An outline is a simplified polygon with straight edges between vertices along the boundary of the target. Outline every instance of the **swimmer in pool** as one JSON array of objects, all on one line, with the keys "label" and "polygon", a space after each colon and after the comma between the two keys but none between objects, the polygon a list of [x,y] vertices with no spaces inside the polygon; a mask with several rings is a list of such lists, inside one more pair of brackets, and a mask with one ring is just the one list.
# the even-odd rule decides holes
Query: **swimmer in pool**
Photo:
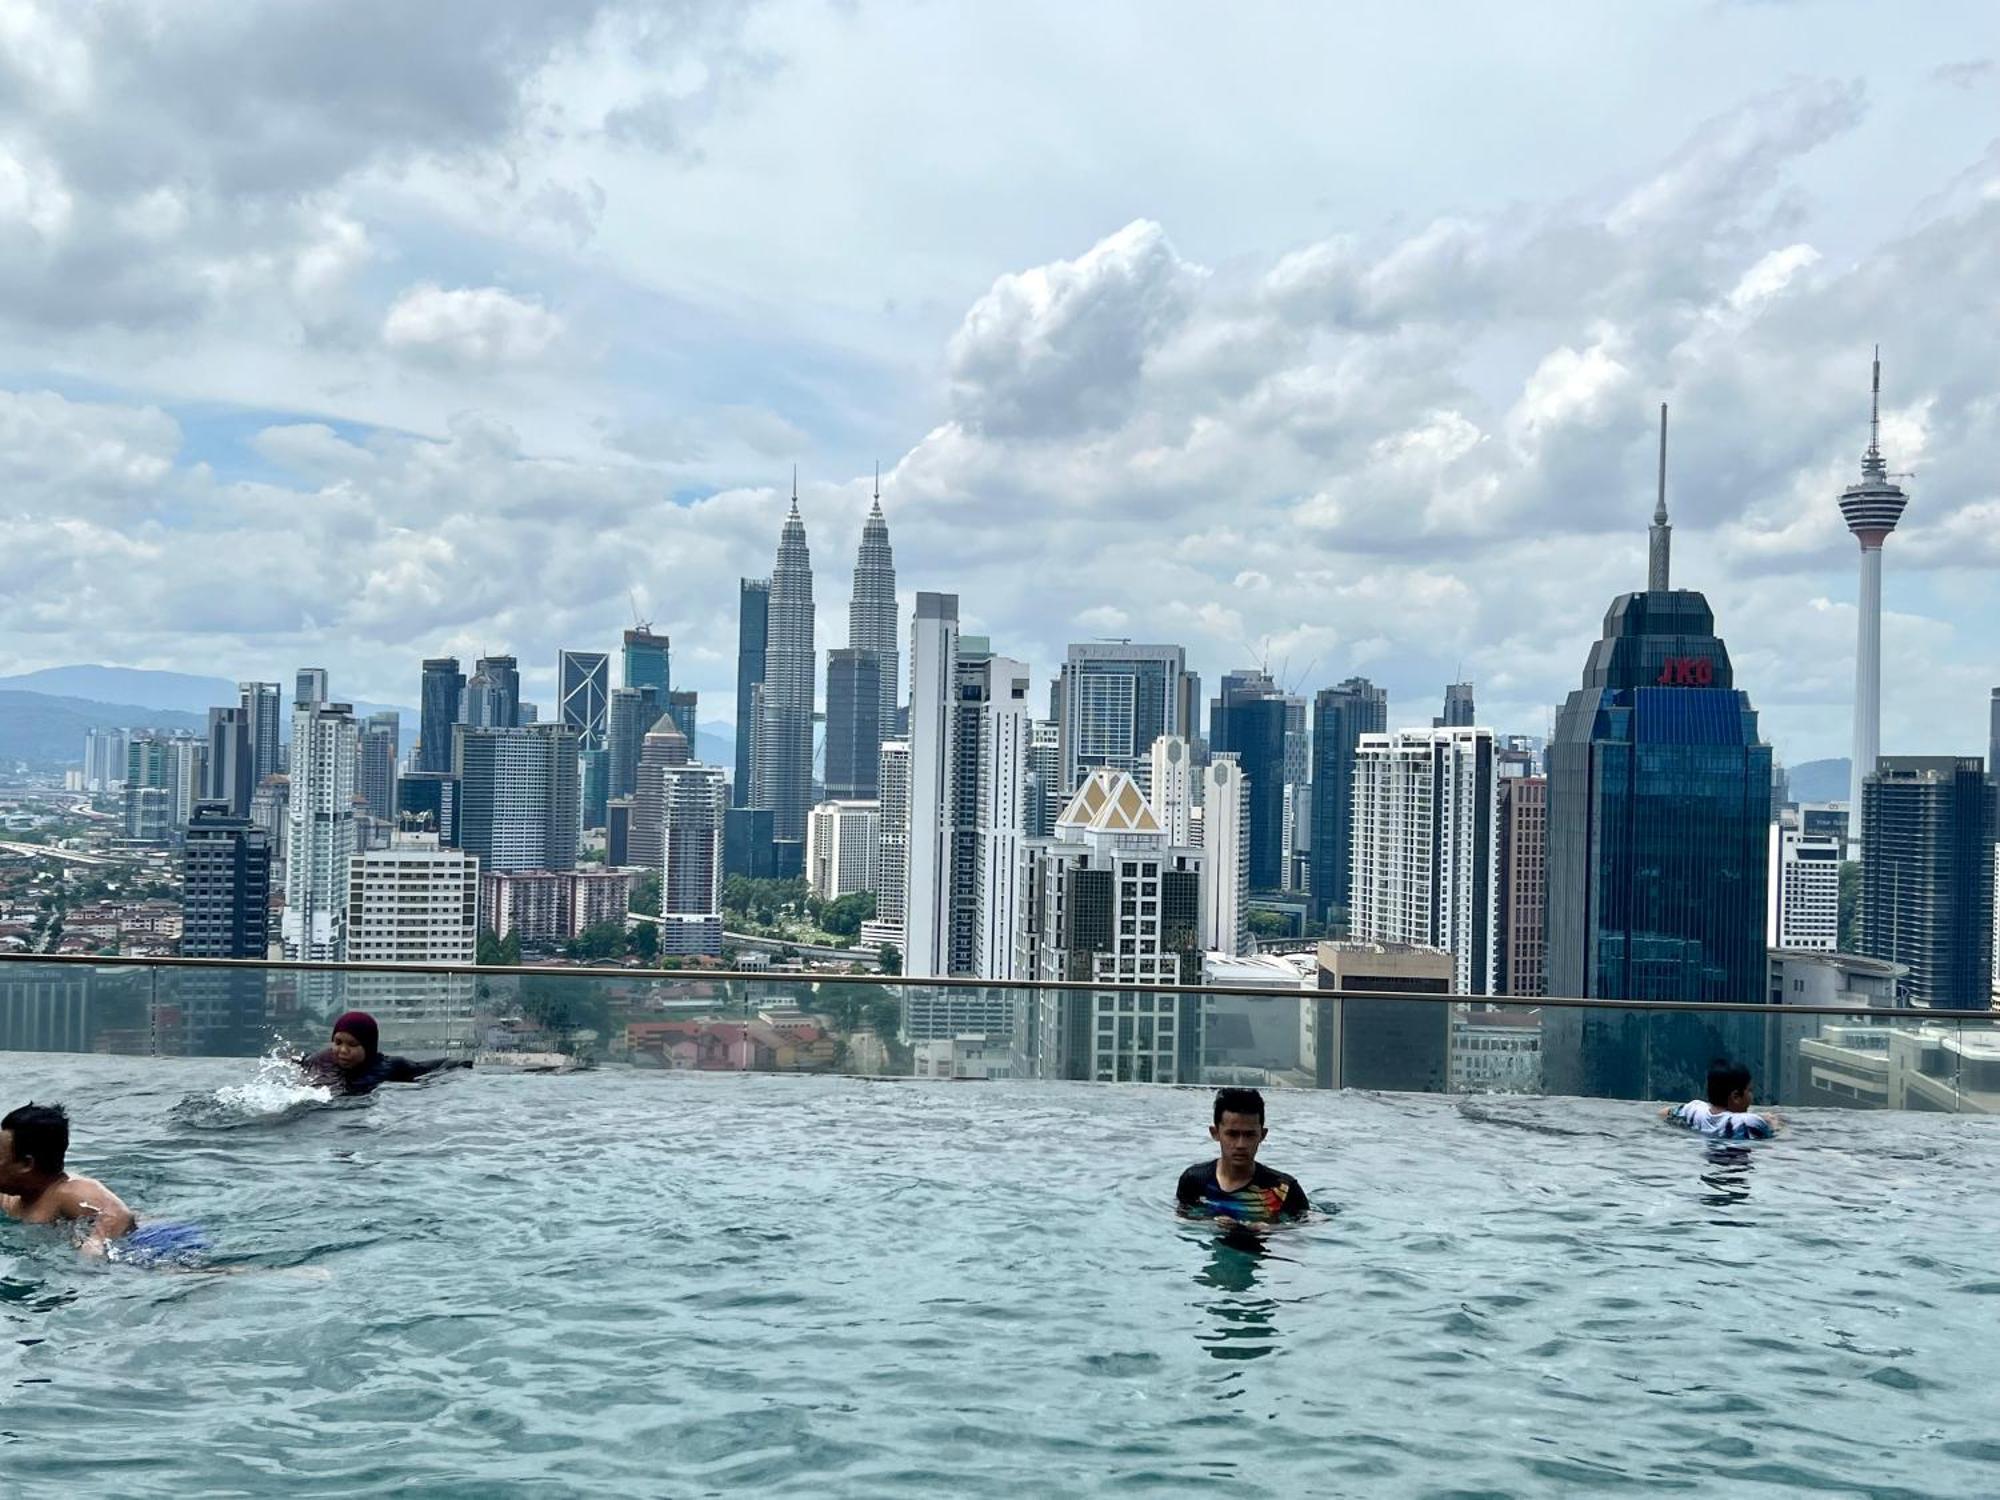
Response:
[{"label": "swimmer in pool", "polygon": [[1259,1224],[1302,1217],[1309,1209],[1308,1195],[1295,1178],[1257,1162],[1257,1152],[1268,1134],[1262,1094],[1249,1088],[1222,1088],[1215,1095],[1210,1135],[1220,1148],[1217,1158],[1188,1167],[1178,1180],[1177,1199],[1181,1212],[1190,1216],[1228,1220],[1238,1224]]},{"label": "swimmer in pool", "polygon": [[330,1046],[308,1058],[297,1059],[312,1082],[345,1095],[367,1095],[384,1083],[411,1083],[437,1071],[471,1067],[470,1061],[445,1059],[418,1061],[381,1054],[379,1047],[379,1028],[374,1018],[363,1011],[348,1011],[334,1022]]},{"label": "swimmer in pool", "polygon": [[65,1169],[70,1124],[63,1107],[29,1103],[0,1118],[0,1211],[21,1222],[39,1225],[77,1223],[88,1230],[79,1247],[84,1254],[98,1258],[105,1257],[115,1242],[132,1233],[138,1219],[116,1194],[94,1179],[70,1175]]},{"label": "swimmer in pool", "polygon": [[1784,1123],[1775,1113],[1753,1111],[1752,1074],[1747,1066],[1719,1058],[1711,1065],[1707,1079],[1707,1099],[1694,1099],[1683,1105],[1662,1108],[1660,1117],[1710,1137],[1726,1140],[1770,1139]]}]

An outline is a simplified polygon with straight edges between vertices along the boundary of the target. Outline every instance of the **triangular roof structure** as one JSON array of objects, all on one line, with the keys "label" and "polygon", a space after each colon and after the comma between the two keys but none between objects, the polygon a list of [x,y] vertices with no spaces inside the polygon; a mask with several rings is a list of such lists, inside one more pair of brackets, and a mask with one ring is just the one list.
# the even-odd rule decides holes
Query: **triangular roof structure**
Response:
[{"label": "triangular roof structure", "polygon": [[1162,829],[1152,809],[1130,775],[1122,770],[1102,768],[1095,770],[1075,794],[1057,822],[1058,827],[1101,833],[1160,835]]}]

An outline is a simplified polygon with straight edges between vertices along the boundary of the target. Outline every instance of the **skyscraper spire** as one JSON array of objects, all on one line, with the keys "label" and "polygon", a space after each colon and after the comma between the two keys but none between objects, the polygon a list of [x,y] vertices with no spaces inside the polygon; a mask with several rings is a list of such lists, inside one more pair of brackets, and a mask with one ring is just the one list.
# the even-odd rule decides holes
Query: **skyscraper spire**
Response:
[{"label": "skyscraper spire", "polygon": [[793,466],[791,503],[792,502],[792,514],[797,515],[798,499],[797,465]]},{"label": "skyscraper spire", "polygon": [[873,503],[864,524],[854,570],[849,619],[849,646],[875,651],[880,663],[880,738],[894,738],[893,726],[900,700],[900,657],[895,565],[887,524],[881,507],[878,463]]},{"label": "skyscraper spire", "polygon": [[1867,778],[1875,771],[1879,753],[1881,576],[1883,547],[1907,504],[1906,494],[1889,479],[1879,442],[1880,359],[1877,345],[1872,366],[1870,443],[1862,459],[1862,478],[1843,492],[1840,502],[1843,516],[1860,546],[1860,566],[1853,748],[1851,764],[1849,835],[1851,858],[1860,856],[1862,799]]},{"label": "skyscraper spire", "polygon": [[1886,463],[1881,456],[1879,444],[1879,418],[1880,370],[1879,345],[1875,345],[1872,370],[1870,441],[1863,458],[1863,474],[1866,479],[1880,481],[1887,479]]},{"label": "skyscraper spire", "polygon": [[1667,423],[1668,407],[1663,402],[1660,409],[1660,430],[1657,501],[1649,538],[1649,562],[1648,591],[1663,592],[1670,589],[1670,532],[1665,492]]}]

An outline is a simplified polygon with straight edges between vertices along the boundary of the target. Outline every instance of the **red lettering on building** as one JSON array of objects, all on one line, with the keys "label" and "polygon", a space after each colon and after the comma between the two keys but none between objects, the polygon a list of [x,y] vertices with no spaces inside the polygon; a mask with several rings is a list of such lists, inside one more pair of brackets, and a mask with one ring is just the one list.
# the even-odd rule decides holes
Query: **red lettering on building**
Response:
[{"label": "red lettering on building", "polygon": [[1689,686],[1706,687],[1714,684],[1714,669],[1711,659],[1700,657],[1671,657],[1664,660],[1656,685],[1665,686]]}]

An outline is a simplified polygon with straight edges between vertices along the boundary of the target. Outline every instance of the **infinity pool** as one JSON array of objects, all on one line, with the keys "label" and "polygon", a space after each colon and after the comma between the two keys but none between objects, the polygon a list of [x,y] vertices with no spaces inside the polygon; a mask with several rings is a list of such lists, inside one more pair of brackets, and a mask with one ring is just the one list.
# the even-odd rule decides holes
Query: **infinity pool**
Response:
[{"label": "infinity pool", "polygon": [[1791,1138],[1727,1162],[1626,1104],[1278,1093],[1266,1155],[1336,1211],[1248,1253],[1169,1213],[1173,1176],[1204,1151],[1207,1095],[1196,1091],[602,1072],[564,1077],[454,1076],[336,1108],[217,1094],[251,1079],[255,1063],[0,1055],[0,1101],[66,1100],[78,1120],[72,1165],[103,1176],[143,1212],[204,1222],[232,1276],[84,1265],[46,1232],[0,1224],[0,1494],[17,1495],[1183,1495],[1230,1483],[1249,1493],[1448,1497],[1628,1494],[1990,1496],[2000,1492],[1994,1126],[1973,1119],[1806,1113]]}]

